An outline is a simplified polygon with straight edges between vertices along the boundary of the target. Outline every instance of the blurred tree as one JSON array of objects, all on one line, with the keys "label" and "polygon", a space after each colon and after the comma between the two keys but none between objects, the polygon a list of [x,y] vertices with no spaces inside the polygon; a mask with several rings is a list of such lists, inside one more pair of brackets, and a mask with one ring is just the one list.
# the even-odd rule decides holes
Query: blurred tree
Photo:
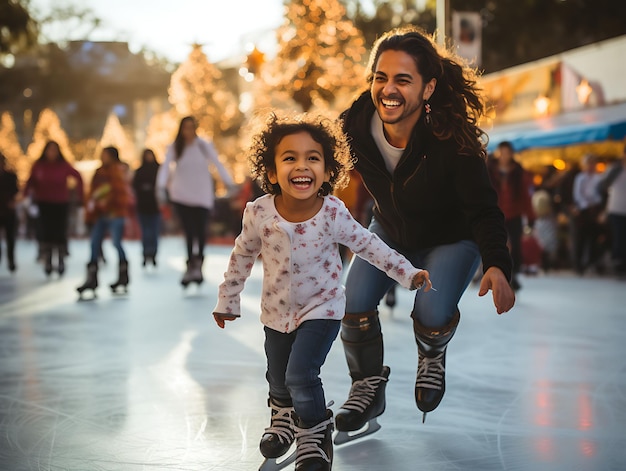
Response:
[{"label": "blurred tree", "polygon": [[[427,0],[420,2],[413,0],[342,0],[347,10],[348,16],[362,33],[368,48],[372,46],[377,37],[389,30],[404,25],[411,24],[417,26],[430,33],[434,32],[436,28],[436,18],[435,13],[437,0]],[[419,3],[424,3],[421,9]]]},{"label": "blurred tree", "polygon": [[200,44],[194,44],[193,48],[186,61],[181,64],[171,77],[169,92],[169,99],[180,116],[193,115],[198,122],[199,132],[217,141],[221,135],[236,133],[243,119],[238,107],[238,99],[224,81],[220,70],[208,60]]},{"label": "blurred tree", "polygon": [[7,54],[14,55],[36,44],[38,36],[38,27],[37,23],[30,15],[28,1],[4,0],[0,0],[0,57]]},{"label": "blurred tree", "polygon": [[103,147],[113,146],[118,149],[120,159],[128,164],[132,167],[137,167],[139,159],[134,145],[127,132],[122,126],[118,117],[115,113],[110,113],[105,124],[101,137],[95,150],[94,158],[99,158]]},{"label": "blurred tree", "polygon": [[26,153],[29,171],[32,163],[40,157],[47,141],[51,140],[56,141],[59,145],[61,152],[69,162],[74,162],[75,158],[69,144],[67,135],[61,125],[58,115],[50,109],[46,108],[40,114],[34,129],[33,138],[27,149]]},{"label": "blurred tree", "polygon": [[[449,0],[449,14],[454,10],[480,12],[483,22],[482,70],[487,73],[528,62],[603,40],[626,34],[626,2],[614,0]],[[436,0],[342,0],[347,10],[348,15],[363,34],[368,48],[382,32],[404,24],[415,24],[431,34],[436,30]]]},{"label": "blurred tree", "polygon": [[29,167],[25,158],[16,133],[14,120],[9,112],[4,112],[0,117],[0,152],[5,155],[9,164],[16,172],[21,183],[24,183],[28,175]]},{"label": "blurred tree", "polygon": [[287,5],[285,23],[277,30],[278,50],[275,59],[264,67],[262,76],[271,93],[284,92],[305,111],[309,111],[314,105],[319,108],[341,109],[364,84],[364,63],[367,59],[364,39],[351,21],[347,19],[345,7],[337,0],[291,0]]}]

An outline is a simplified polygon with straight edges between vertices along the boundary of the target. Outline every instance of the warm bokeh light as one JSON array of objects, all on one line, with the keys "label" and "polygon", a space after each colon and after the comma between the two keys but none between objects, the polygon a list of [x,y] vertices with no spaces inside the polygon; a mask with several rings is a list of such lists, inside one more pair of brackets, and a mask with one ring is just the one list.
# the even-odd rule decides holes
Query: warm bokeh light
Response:
[{"label": "warm bokeh light", "polygon": [[52,140],[57,142],[64,157],[70,162],[75,162],[75,157],[70,147],[68,137],[61,125],[60,119],[56,113],[50,109],[46,108],[40,114],[34,129],[33,138],[27,149],[26,154],[29,167],[36,160],[41,156],[44,148],[47,141]]}]

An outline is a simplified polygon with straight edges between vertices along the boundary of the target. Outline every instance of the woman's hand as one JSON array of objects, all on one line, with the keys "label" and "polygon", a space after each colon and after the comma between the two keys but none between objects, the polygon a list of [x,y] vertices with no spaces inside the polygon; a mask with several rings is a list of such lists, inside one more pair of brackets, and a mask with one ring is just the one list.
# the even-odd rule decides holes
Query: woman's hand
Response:
[{"label": "woman's hand", "polygon": [[427,292],[432,288],[432,284],[430,280],[429,273],[427,270],[422,270],[417,273],[413,279],[413,286],[417,289],[421,289],[425,292]]},{"label": "woman's hand", "polygon": [[493,302],[498,314],[501,314],[510,310],[515,305],[515,294],[503,272],[498,267],[490,267],[484,274],[481,281],[478,296],[484,296],[490,289],[493,294]]},{"label": "woman's hand", "polygon": [[239,315],[213,312],[213,315],[216,322],[219,327],[223,329],[225,328],[225,322],[228,321],[233,321],[240,317]]}]

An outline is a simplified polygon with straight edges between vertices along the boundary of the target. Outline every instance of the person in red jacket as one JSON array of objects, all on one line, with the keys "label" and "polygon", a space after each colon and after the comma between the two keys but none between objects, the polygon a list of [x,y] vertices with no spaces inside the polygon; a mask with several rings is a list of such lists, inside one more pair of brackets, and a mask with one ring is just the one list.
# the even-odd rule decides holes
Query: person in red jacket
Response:
[{"label": "person in red jacket", "polygon": [[33,165],[24,193],[31,198],[38,208],[38,237],[46,275],[50,275],[53,270],[53,256],[56,252],[58,262],[56,269],[61,276],[65,270],[64,258],[67,254],[69,213],[70,209],[70,179],[74,179],[77,195],[82,201],[83,189],[82,175],[65,159],[57,142],[51,140],[46,143],[41,156]]},{"label": "person in red jacket", "polygon": [[517,277],[522,263],[522,240],[525,217],[528,224],[532,226],[535,217],[531,199],[532,184],[532,175],[521,166],[515,159],[514,147],[510,141],[502,141],[497,148],[496,158],[491,159],[489,167],[490,177],[498,195],[498,203],[505,217],[505,225],[508,236],[508,243],[513,263],[513,269],[511,281],[511,287],[515,290],[522,288]]}]

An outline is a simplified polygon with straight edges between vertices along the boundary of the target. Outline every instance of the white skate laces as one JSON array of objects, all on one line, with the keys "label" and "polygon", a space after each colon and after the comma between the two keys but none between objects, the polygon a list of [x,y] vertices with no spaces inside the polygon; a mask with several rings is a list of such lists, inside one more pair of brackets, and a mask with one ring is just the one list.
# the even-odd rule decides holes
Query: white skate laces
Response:
[{"label": "white skate laces", "polygon": [[324,450],[320,446],[325,436],[328,426],[333,424],[333,420],[332,417],[308,429],[295,427],[297,444],[296,468],[303,460],[314,458],[321,458],[330,464],[331,459]]},{"label": "white skate laces", "polygon": [[388,378],[381,376],[372,376],[360,380],[356,380],[352,385],[348,399],[342,406],[343,409],[356,411],[362,414],[368,406],[372,403],[381,381],[388,381]]},{"label": "white skate laces", "polygon": [[271,416],[270,426],[266,428],[263,437],[269,434],[277,436],[280,443],[292,443],[295,435],[292,415],[294,408],[292,407],[286,407],[282,408],[276,407],[272,402],[271,407],[276,413]]},{"label": "white skate laces", "polygon": [[421,351],[419,352],[417,376],[415,387],[439,390],[442,386],[442,381],[445,373],[445,369],[443,365],[443,359],[445,354],[445,350],[431,358],[424,355]]}]

